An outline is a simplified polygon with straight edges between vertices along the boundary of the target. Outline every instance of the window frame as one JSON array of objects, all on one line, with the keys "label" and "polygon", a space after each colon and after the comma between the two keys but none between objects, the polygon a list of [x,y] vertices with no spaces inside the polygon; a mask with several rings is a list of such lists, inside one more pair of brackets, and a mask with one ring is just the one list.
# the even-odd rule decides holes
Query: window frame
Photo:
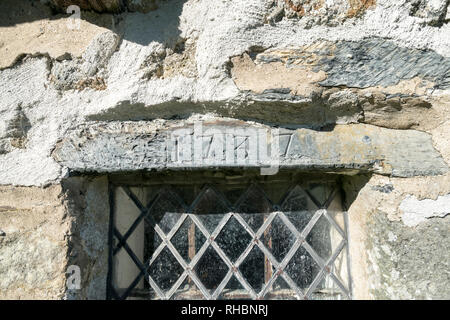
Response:
[{"label": "window frame", "polygon": [[[164,174],[153,174],[112,175],[109,176],[109,194],[110,218],[108,242],[109,246],[107,286],[107,299],[124,299],[128,298],[133,286],[138,280],[137,278],[121,296],[114,288],[113,281],[113,276],[114,254],[118,247],[114,248],[114,238],[117,238],[122,245],[119,249],[124,248],[141,271],[147,277],[147,272],[142,270],[138,265],[140,261],[134,254],[130,248],[126,249],[126,239],[134,230],[139,223],[138,219],[134,222],[129,230],[124,234],[120,234],[115,227],[115,202],[114,200],[116,188],[122,188],[136,205],[140,211],[139,217],[143,217],[146,208],[133,193],[129,187],[144,187],[147,185],[162,185],[164,180]],[[327,271],[329,275],[336,278],[329,268],[329,265],[345,250],[347,269],[347,281],[346,285],[342,284],[338,279],[334,280],[339,286],[346,298],[351,299],[352,295],[352,282],[350,268],[349,243],[348,232],[348,216],[342,196],[341,199],[342,214],[344,222],[344,228],[339,227],[334,219],[327,217],[327,219],[343,232],[343,241],[339,244],[341,247],[329,261],[323,261],[319,264],[321,269],[320,273]],[[297,239],[303,238],[298,245],[296,250],[306,242],[306,237],[313,227],[315,222],[311,224],[313,220],[317,221],[322,216],[326,214],[326,209],[338,192],[342,195],[344,195],[337,175],[325,175],[319,174],[305,175],[300,172],[302,179],[310,182],[319,181],[317,182],[332,181],[335,185],[335,189],[330,197],[324,203],[320,203],[307,190],[303,190],[308,193],[308,197],[314,202],[318,209],[316,210],[315,215],[309,222],[310,226],[301,231],[297,230],[295,235]],[[266,289],[271,286],[266,284],[272,278],[272,270],[271,266],[273,262],[265,253],[264,264],[264,279]],[[314,285],[312,283],[308,291],[296,290],[295,294],[297,299],[310,299]],[[221,222],[222,226],[215,235],[216,238],[224,225],[233,217],[239,217],[239,213],[229,212],[226,219]],[[250,292],[253,299],[260,299],[265,295],[267,290],[261,290],[261,292]],[[283,178],[279,181],[285,181],[285,183],[291,183],[299,178],[294,178],[296,173],[288,173],[289,179]],[[216,294],[209,294],[201,290],[206,299],[217,299],[220,293]],[[266,232],[274,218],[273,213],[270,222],[264,227],[264,232]],[[156,175],[163,178],[150,183]],[[210,176],[206,178],[202,177],[206,183],[212,180]],[[255,181],[254,177],[250,177],[248,181]],[[214,245],[214,239],[211,240],[209,245]],[[234,267],[225,261],[230,269]],[[252,230],[247,230],[251,234],[256,235]],[[316,263],[321,258],[314,257]],[[283,268],[279,268],[278,273],[282,273]],[[325,276],[321,276],[319,281],[323,280]],[[202,225],[195,223],[196,227]],[[124,242],[120,239],[126,238]],[[201,231],[205,234],[205,229]],[[193,270],[188,270],[188,272],[193,272]],[[317,275],[315,282],[319,278]],[[196,175],[191,173],[189,175]],[[184,213],[188,215],[191,213]],[[195,219],[190,216],[191,219]]]}]

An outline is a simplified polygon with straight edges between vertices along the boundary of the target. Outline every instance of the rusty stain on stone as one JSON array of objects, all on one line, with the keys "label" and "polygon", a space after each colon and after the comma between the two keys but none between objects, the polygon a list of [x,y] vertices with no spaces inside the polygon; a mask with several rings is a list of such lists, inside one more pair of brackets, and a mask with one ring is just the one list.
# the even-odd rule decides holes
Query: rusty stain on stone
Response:
[{"label": "rusty stain on stone", "polygon": [[362,15],[367,9],[376,5],[376,0],[348,0],[350,7],[350,8],[347,13],[347,17],[351,18]]},{"label": "rusty stain on stone", "polygon": [[313,10],[317,10],[321,8],[324,4],[324,0],[306,0],[298,2],[299,1],[285,0],[286,5],[288,5],[290,9],[294,11],[300,16],[304,16],[305,14],[305,10],[304,6],[307,5],[312,5]]}]

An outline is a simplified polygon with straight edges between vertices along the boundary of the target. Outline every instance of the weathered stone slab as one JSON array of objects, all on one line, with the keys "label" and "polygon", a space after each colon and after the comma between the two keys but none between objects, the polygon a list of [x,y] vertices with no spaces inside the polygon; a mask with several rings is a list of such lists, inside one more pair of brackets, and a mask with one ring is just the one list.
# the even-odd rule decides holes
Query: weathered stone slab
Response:
[{"label": "weathered stone slab", "polygon": [[374,38],[357,42],[345,41],[336,42],[333,52],[333,56],[322,58],[317,69],[323,70],[328,74],[328,78],[319,84],[326,86],[339,86],[344,85],[350,87],[365,88],[377,86],[381,86],[385,87],[394,85],[403,80],[411,79],[417,76],[421,78],[435,83],[435,87],[440,88],[448,88],[450,79],[449,78],[450,59],[442,56],[431,50],[421,50],[405,48],[396,45],[392,42]]},{"label": "weathered stone slab", "polygon": [[294,130],[273,128],[241,121],[190,122],[182,123],[139,122],[119,122],[97,123],[72,130],[55,148],[53,156],[59,163],[76,172],[120,172],[157,169],[236,168],[252,168],[263,167],[267,169],[266,174],[274,174],[280,168],[327,171],[365,172],[371,172],[402,177],[422,175],[441,175],[449,170],[441,155],[433,148],[431,138],[427,133],[409,130],[401,131],[381,128],[368,125],[355,125],[337,126],[329,131],[317,131],[305,128]]}]

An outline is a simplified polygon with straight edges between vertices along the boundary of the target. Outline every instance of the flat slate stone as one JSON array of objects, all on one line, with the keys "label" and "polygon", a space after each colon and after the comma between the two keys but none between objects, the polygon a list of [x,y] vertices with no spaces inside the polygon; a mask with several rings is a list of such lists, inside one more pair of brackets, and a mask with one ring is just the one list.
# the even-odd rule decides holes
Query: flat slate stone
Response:
[{"label": "flat slate stone", "polygon": [[405,48],[397,46],[394,42],[383,39],[374,38],[355,42],[351,41],[340,41],[336,43],[333,57],[326,57],[322,58],[315,70],[324,70],[328,75],[327,79],[319,83],[324,86],[344,86],[358,88],[365,88],[377,86],[381,86],[385,87],[397,84],[402,80],[406,80],[417,77],[434,82],[436,88],[444,89],[449,87],[450,83],[450,58],[444,57],[431,50],[422,50]]},{"label": "flat slate stone", "polygon": [[273,174],[279,169],[298,169],[331,172],[361,173],[372,172],[401,177],[445,174],[449,168],[438,152],[434,149],[430,134],[411,130],[395,130],[360,124],[335,126],[331,131],[318,131],[304,128],[294,130],[271,127],[239,121],[169,122],[162,123],[139,121],[137,122],[97,122],[74,129],[61,141],[57,145],[53,153],[55,160],[73,172],[127,172],[140,170],[236,168],[273,168],[272,173],[269,169],[265,174]]}]

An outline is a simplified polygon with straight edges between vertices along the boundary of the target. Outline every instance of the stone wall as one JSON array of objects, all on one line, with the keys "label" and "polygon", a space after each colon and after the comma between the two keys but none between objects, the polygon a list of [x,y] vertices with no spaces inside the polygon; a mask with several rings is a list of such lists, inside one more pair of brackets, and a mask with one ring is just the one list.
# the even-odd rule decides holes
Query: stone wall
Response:
[{"label": "stone wall", "polygon": [[2,186],[0,190],[0,223],[1,227],[0,244],[0,298],[5,299],[61,299],[65,294],[65,272],[68,261],[67,248],[70,224],[63,201],[61,186],[55,185],[44,188],[27,187]]},{"label": "stone wall", "polygon": [[[221,126],[236,126],[278,129],[298,139],[291,158],[282,163],[288,168],[342,174],[350,222],[350,246],[355,297],[365,299],[449,299],[448,257],[450,198],[450,38],[450,6],[448,0],[425,1],[419,0],[283,0],[231,1],[186,0],[146,1],[4,1],[0,6],[0,298],[68,299],[104,298],[106,270],[107,182],[106,174],[155,169],[174,169],[161,160],[162,137],[173,129],[192,126],[195,121]],[[67,267],[74,264],[82,268],[82,290],[66,290]],[[73,17],[64,10],[72,3],[82,8],[78,27],[73,28]]]},{"label": "stone wall", "polygon": [[[65,180],[63,184],[59,184],[46,187],[20,187],[4,186],[0,188],[0,262],[0,299],[104,299],[106,295],[106,280],[108,251],[107,243],[109,219],[108,186],[106,177],[96,178],[73,178]],[[70,265],[80,267],[80,290],[69,290],[67,285]]]},{"label": "stone wall", "polygon": [[[404,179],[375,176],[362,176],[345,179],[344,185],[349,203],[350,250],[352,254],[352,270],[355,297],[367,299],[447,299],[450,295],[447,284],[449,280],[445,271],[449,266],[448,252],[445,248],[449,246],[448,205],[449,184],[450,179],[448,175],[433,177],[424,177]],[[405,203],[412,209],[405,210]]]},{"label": "stone wall", "polygon": [[68,264],[76,266],[80,268],[80,285],[79,289],[66,289],[64,299],[106,299],[106,281],[108,269],[108,241],[109,219],[110,212],[108,198],[108,179],[104,176],[99,177],[78,177],[70,178],[64,181],[63,187],[67,196],[67,210],[71,220],[71,226],[67,249],[68,259]]}]

